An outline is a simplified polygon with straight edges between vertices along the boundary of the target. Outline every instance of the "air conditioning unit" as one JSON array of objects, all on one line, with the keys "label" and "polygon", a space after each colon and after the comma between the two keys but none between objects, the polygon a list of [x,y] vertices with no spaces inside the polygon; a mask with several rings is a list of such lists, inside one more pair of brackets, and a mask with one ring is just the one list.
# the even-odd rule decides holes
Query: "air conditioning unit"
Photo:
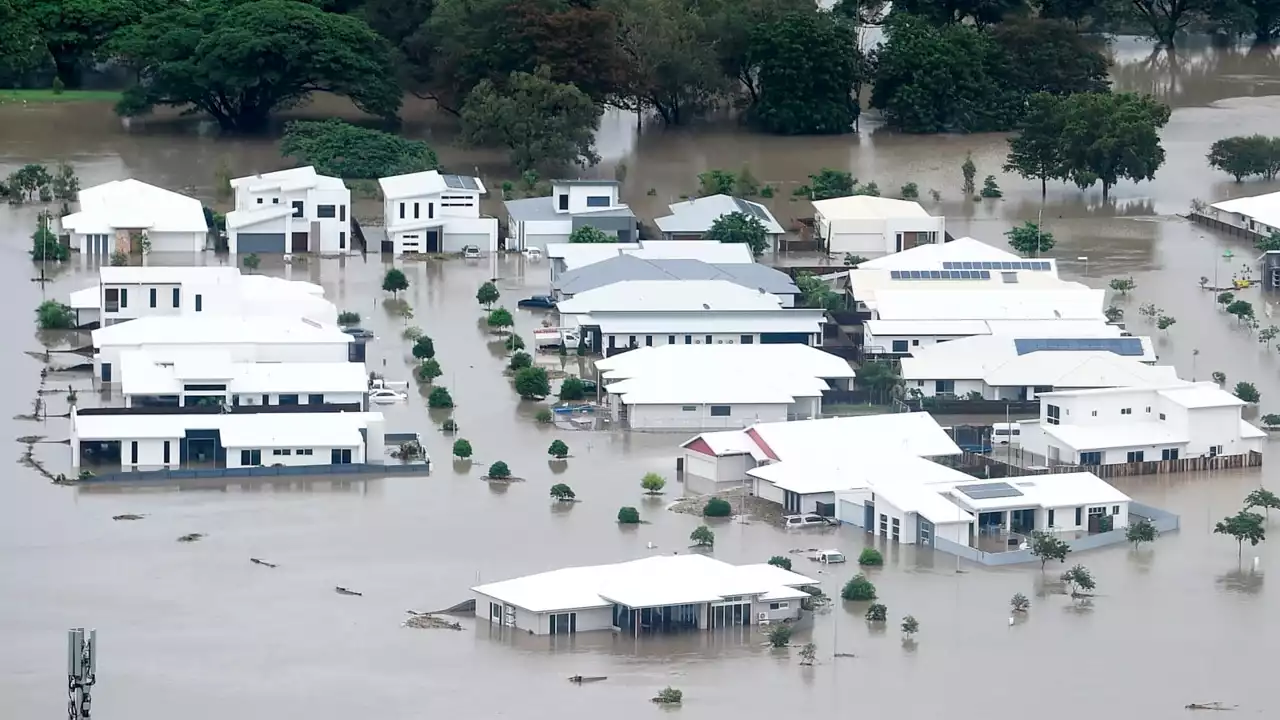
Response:
[{"label": "air conditioning unit", "polygon": [[694,344],[702,344],[702,341],[700,340],[696,340],[695,339]]},{"label": "air conditioning unit", "polygon": [[764,612],[760,612],[757,616],[758,621],[766,622],[770,619],[768,613]]}]

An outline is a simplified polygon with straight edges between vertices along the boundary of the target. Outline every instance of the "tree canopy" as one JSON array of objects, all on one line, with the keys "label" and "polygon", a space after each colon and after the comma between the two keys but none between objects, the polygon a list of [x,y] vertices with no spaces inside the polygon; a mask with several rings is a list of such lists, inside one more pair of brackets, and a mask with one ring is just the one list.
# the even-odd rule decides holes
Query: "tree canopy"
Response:
[{"label": "tree canopy", "polygon": [[1221,139],[1213,143],[1206,157],[1210,166],[1232,175],[1236,182],[1240,182],[1246,177],[1257,175],[1269,181],[1274,179],[1280,172],[1280,137],[1272,137],[1257,134],[1250,136],[1236,136]]},{"label": "tree canopy", "polygon": [[509,151],[511,163],[520,171],[561,168],[572,165],[591,166],[601,160],[594,150],[595,132],[601,111],[591,98],[573,85],[555,82],[545,65],[535,74],[514,71],[502,86],[483,79],[468,96],[461,113],[464,139],[472,144],[503,147]]},{"label": "tree canopy", "polygon": [[773,23],[760,25],[750,36],[748,58],[758,82],[758,98],[751,108],[748,116],[754,124],[768,132],[787,135],[806,134],[839,134],[849,132],[857,121],[859,108],[855,92],[863,66],[856,35],[850,25],[831,14],[791,13]]},{"label": "tree canopy", "polygon": [[739,212],[733,212],[719,217],[714,220],[704,239],[723,243],[744,243],[750,248],[753,255],[758,256],[768,250],[770,245],[765,226],[754,216]]},{"label": "tree canopy", "polygon": [[383,131],[356,126],[338,119],[329,119],[321,121],[295,121],[288,123],[281,144],[281,154],[304,164],[312,164],[320,174],[349,179],[374,179],[435,169],[439,167],[437,155],[425,142],[406,139]]},{"label": "tree canopy", "polygon": [[1064,97],[1060,101],[1062,140],[1062,166],[1067,179],[1083,189],[1102,182],[1104,200],[1109,197],[1110,189],[1121,179],[1140,181],[1153,179],[1156,170],[1165,162],[1165,152],[1160,142],[1159,131],[1170,119],[1170,108],[1147,96],[1130,93],[1081,93]]},{"label": "tree canopy", "polygon": [[323,11],[314,5],[294,0],[192,0],[148,16],[116,33],[110,44],[111,53],[135,70],[138,82],[127,90],[117,109],[123,116],[142,115],[164,105],[206,112],[225,130],[260,131],[274,112],[300,106],[318,91],[346,96],[361,110],[380,117],[395,118],[402,102],[389,44],[358,18]]}]

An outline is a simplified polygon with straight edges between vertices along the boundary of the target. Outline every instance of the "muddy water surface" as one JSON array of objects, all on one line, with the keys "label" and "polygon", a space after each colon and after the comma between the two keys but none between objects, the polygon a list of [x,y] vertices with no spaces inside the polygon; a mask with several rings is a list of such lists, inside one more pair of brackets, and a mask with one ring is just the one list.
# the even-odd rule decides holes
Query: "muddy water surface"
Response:
[{"label": "muddy water surface", "polygon": [[[64,712],[63,633],[71,625],[96,626],[102,642],[94,715],[135,720],[297,714],[324,720],[350,717],[409,718],[446,713],[471,717],[589,718],[605,707],[622,719],[654,716],[647,698],[666,684],[685,690],[684,715],[710,717],[852,712],[984,718],[1013,706],[1051,720],[1075,718],[1091,703],[1116,716],[1176,717],[1187,702],[1226,701],[1251,715],[1278,711],[1268,689],[1272,647],[1280,637],[1264,578],[1278,563],[1267,545],[1243,553],[1209,531],[1252,487],[1277,484],[1275,461],[1254,472],[1139,478],[1118,483],[1131,496],[1182,514],[1183,529],[1138,552],[1116,547],[1080,556],[1098,578],[1100,595],[1089,610],[1078,610],[1033,568],[960,568],[950,556],[889,547],[887,567],[872,572],[893,621],[887,633],[868,630],[859,605],[838,606],[798,638],[819,645],[819,666],[799,669],[794,653],[764,651],[756,635],[713,634],[643,639],[497,637],[485,623],[460,632],[401,629],[404,611],[441,609],[466,597],[469,585],[557,567],[685,550],[697,519],[662,509],[681,490],[672,467],[680,436],[579,431],[535,425],[536,404],[519,401],[501,373],[504,353],[482,326],[474,289],[497,275],[505,304],[546,287],[546,267],[512,259],[405,265],[414,320],[435,339],[462,433],[477,449],[472,467],[455,467],[448,459],[450,444],[420,396],[386,410],[389,429],[418,429],[438,464],[433,476],[218,489],[84,490],[56,487],[17,462],[23,445],[10,445],[11,472],[0,485],[0,696],[12,718],[45,717]],[[1176,109],[1163,137],[1170,160],[1153,183],[1121,185],[1108,205],[1093,191],[1054,186],[1042,206],[1037,185],[997,174],[1007,198],[975,204],[960,197],[959,163],[971,151],[981,174],[996,173],[1006,146],[1003,136],[906,138],[872,128],[857,138],[769,139],[718,126],[635,135],[633,119],[612,117],[601,134],[605,157],[628,165],[627,194],[642,216],[692,189],[696,172],[748,162],[760,179],[791,188],[820,166],[843,166],[888,190],[908,181],[939,190],[951,232],[995,242],[1010,223],[1042,214],[1066,273],[1099,287],[1117,275],[1133,275],[1139,287],[1124,304],[1134,331],[1154,334],[1162,360],[1204,380],[1214,370],[1259,384],[1264,412],[1280,404],[1280,353],[1262,347],[1195,286],[1198,277],[1237,272],[1250,248],[1177,219],[1191,201],[1277,189],[1258,183],[1239,186],[1203,166],[1206,147],[1221,135],[1275,131],[1279,74],[1274,56],[1204,48],[1181,51],[1175,63],[1127,40],[1116,44],[1118,86],[1161,93]],[[228,157],[237,172],[278,168],[273,141],[220,141],[190,125],[155,123],[124,131],[105,107],[0,108],[2,170],[29,160],[73,159],[86,185],[127,175],[208,195],[217,158]],[[87,337],[39,337],[27,330],[28,308],[93,282],[93,269],[77,261],[46,287],[34,282],[25,249],[35,210],[0,208],[0,279],[19,330],[1,354],[0,417],[29,413],[42,364],[23,352],[85,343]],[[370,345],[370,366],[406,380],[411,367],[403,320],[388,313],[378,286],[386,266],[375,256],[262,268],[264,272],[322,283],[340,308],[360,311],[379,338]],[[854,555],[868,540],[848,527],[815,536],[788,535],[764,524],[718,523],[715,557],[733,562],[760,561],[793,548],[837,546]],[[435,140],[446,163],[501,179],[500,158],[446,147],[448,129],[424,117],[410,127]],[[65,419],[0,421],[4,434],[66,439]],[[482,467],[502,458],[526,481],[500,487],[481,482]],[[1152,301],[1179,321],[1166,335],[1146,326],[1135,309]],[[650,470],[670,478],[666,500],[646,501],[637,483]],[[908,612],[922,622],[918,645],[905,649],[893,627]],[[1017,591],[1034,600],[1028,621],[1009,627],[1007,601]],[[567,481],[582,501],[570,509],[552,507],[546,489]],[[66,445],[42,444],[35,451],[54,473],[66,469]],[[637,505],[649,524],[623,531],[613,520],[621,504]],[[559,437],[574,454],[562,470],[548,465],[545,447]],[[808,214],[785,190],[772,203],[782,217]],[[576,688],[563,680],[571,674],[609,675],[608,682]],[[817,576],[833,596],[854,568]],[[541,316],[521,310],[517,329],[529,337]],[[71,384],[90,392],[86,376],[56,376],[48,386]],[[191,531],[209,535],[199,543],[174,542]],[[360,590],[364,597],[337,596],[335,584]],[[65,398],[51,396],[49,413],[65,412]],[[140,522],[112,522],[121,513],[145,514]],[[276,570],[250,564],[250,556],[278,563]]]}]

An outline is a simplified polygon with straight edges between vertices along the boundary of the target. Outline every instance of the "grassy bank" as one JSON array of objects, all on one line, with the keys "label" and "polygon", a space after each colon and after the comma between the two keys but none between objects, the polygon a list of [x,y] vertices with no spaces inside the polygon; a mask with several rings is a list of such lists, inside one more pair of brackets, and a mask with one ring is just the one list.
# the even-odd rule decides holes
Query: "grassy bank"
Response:
[{"label": "grassy bank", "polygon": [[17,102],[34,103],[69,102],[117,102],[121,96],[120,91],[102,90],[65,90],[57,94],[51,89],[2,89],[0,93],[0,104]]}]

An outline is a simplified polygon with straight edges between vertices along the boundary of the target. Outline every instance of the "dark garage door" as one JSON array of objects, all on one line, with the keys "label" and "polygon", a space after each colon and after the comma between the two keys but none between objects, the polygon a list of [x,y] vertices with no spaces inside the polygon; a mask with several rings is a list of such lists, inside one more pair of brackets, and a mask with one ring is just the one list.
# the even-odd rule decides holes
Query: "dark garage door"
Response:
[{"label": "dark garage door", "polygon": [[761,333],[761,344],[808,344],[810,339],[809,335],[805,333]]},{"label": "dark garage door", "polygon": [[274,253],[283,254],[286,250],[285,233],[240,233],[237,237],[237,250],[238,254],[259,253]]}]

